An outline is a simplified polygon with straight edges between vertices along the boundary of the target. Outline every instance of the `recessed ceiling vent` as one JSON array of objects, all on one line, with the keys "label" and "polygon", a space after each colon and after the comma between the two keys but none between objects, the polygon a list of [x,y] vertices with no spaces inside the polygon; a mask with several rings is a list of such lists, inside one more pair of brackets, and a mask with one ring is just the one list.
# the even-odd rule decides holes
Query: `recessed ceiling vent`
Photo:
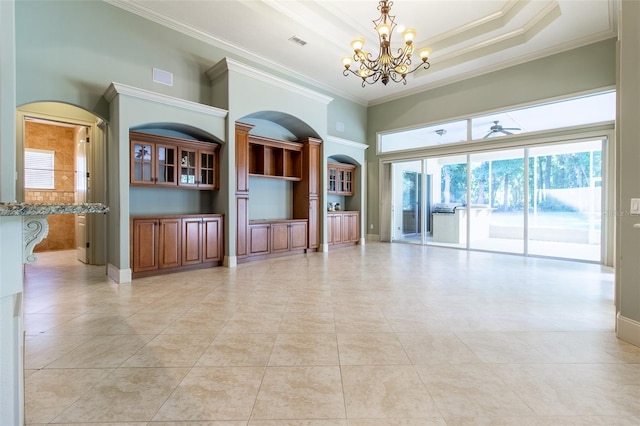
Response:
[{"label": "recessed ceiling vent", "polygon": [[304,46],[308,43],[296,36],[293,36],[288,39],[288,40],[300,46]]}]

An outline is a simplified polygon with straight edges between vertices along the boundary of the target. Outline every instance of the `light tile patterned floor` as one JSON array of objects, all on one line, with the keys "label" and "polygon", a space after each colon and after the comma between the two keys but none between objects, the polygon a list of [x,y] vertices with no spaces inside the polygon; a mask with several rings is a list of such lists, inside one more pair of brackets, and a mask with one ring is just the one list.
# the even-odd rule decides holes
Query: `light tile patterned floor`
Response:
[{"label": "light tile patterned floor", "polygon": [[25,289],[26,367],[26,417],[29,424],[237,426],[536,425],[640,425],[640,349],[616,339],[614,332],[613,277],[610,269],[591,264],[399,244],[370,243],[365,246],[244,264],[235,269],[216,268],[135,280],[132,284],[117,285],[106,278],[103,267],[86,267],[73,259],[73,252],[41,253],[39,262],[26,267]]}]

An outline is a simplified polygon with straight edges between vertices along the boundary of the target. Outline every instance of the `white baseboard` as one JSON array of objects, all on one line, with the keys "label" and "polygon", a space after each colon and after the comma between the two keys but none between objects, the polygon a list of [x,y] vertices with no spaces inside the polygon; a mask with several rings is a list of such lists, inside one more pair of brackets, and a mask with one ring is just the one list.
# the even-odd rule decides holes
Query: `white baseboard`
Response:
[{"label": "white baseboard", "polygon": [[370,241],[380,241],[380,235],[376,234],[367,234],[367,235],[366,239]]},{"label": "white baseboard", "polygon": [[237,266],[237,256],[225,256],[223,260],[223,266],[230,268],[236,268]]},{"label": "white baseboard", "polygon": [[128,283],[132,281],[132,272],[130,268],[124,269],[120,269],[109,263],[107,267],[107,275],[114,281],[119,284],[124,283]]},{"label": "white baseboard", "polygon": [[359,245],[365,245],[366,243],[366,238],[360,238],[359,241]]},{"label": "white baseboard", "polygon": [[321,243],[319,246],[318,250],[325,253],[329,251],[329,244],[327,243]]},{"label": "white baseboard", "polygon": [[635,345],[640,347],[640,322],[624,317],[619,313],[617,315],[617,337],[627,342]]}]

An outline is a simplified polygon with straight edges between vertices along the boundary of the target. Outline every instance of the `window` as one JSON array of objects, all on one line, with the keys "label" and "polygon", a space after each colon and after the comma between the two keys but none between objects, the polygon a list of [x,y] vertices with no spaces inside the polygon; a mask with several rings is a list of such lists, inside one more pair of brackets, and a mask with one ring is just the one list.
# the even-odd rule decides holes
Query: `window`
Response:
[{"label": "window", "polygon": [[55,189],[54,174],[54,169],[55,151],[35,149],[25,149],[24,166],[24,171],[25,189]]},{"label": "window", "polygon": [[615,120],[615,110],[616,94],[614,90],[601,93],[516,109],[495,112],[489,115],[469,117],[467,119],[381,134],[379,140],[379,153],[384,153],[454,144],[538,131],[557,129],[594,123],[608,122]]}]

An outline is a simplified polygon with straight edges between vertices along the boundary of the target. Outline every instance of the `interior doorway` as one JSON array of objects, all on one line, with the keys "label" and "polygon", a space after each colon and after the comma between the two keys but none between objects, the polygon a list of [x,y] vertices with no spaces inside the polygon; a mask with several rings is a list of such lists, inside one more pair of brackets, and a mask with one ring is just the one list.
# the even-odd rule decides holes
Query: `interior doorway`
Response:
[{"label": "interior doorway", "polygon": [[[102,119],[80,108],[65,104],[44,102],[23,106],[17,110],[17,149],[18,175],[16,191],[17,199],[24,202],[73,204],[86,203],[106,203],[106,162],[105,147],[106,125]],[[49,231],[47,237],[35,247],[34,252],[57,252],[64,253],[85,264],[102,265],[106,263],[106,215],[48,215]]]},{"label": "interior doorway", "polygon": [[[89,151],[90,130],[87,126],[70,123],[30,117],[25,117],[24,126],[24,201],[30,203],[54,203],[75,204],[87,202],[89,189],[87,158]],[[77,250],[77,260],[88,264],[87,247],[90,243],[87,239],[86,225],[87,219],[86,215],[50,215],[48,218],[49,230],[46,238],[34,248],[34,252]]]}]

